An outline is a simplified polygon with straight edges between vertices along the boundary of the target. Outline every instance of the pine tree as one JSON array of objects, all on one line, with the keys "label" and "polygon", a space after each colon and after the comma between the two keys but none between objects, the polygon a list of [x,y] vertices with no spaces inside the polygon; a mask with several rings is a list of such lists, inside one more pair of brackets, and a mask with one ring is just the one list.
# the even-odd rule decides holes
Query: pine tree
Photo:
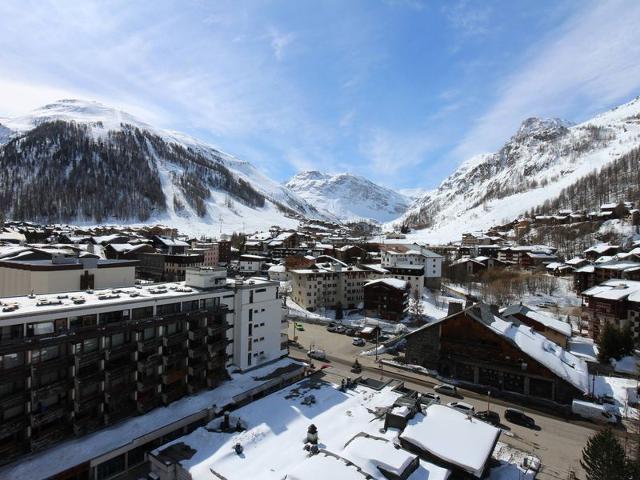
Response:
[{"label": "pine tree", "polygon": [[611,430],[608,428],[597,433],[590,438],[583,450],[582,459],[580,463],[586,473],[587,480],[628,480],[625,453],[623,448]]}]

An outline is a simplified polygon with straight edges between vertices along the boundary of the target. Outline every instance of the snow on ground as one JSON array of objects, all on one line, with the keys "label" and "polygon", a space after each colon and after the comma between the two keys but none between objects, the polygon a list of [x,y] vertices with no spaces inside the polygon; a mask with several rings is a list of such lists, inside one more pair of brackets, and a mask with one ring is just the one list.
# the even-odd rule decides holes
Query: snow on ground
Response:
[{"label": "snow on ground", "polygon": [[604,396],[613,397],[615,401],[620,415],[625,418],[640,418],[640,411],[636,408],[628,406],[632,404],[636,405],[639,400],[637,391],[638,385],[638,381],[634,379],[600,376],[596,376],[590,375],[590,387],[593,391],[594,395],[599,397]]},{"label": "snow on ground", "polygon": [[156,408],[145,415],[134,417],[114,426],[77,439],[69,440],[41,453],[22,459],[16,464],[0,470],[0,479],[26,479],[35,480],[51,476],[110,451],[123,446],[140,437],[186,417],[212,407],[220,408],[232,402],[233,397],[265,383],[269,380],[255,380],[266,376],[277,369],[292,364],[303,364],[287,358],[244,374],[231,374],[232,379],[214,389],[180,399],[165,407]]},{"label": "snow on ground", "polygon": [[422,305],[423,313],[427,321],[429,322],[443,318],[447,316],[448,308],[449,301],[457,301],[457,299],[453,297],[442,295],[435,296],[429,289],[425,289],[422,298]]}]

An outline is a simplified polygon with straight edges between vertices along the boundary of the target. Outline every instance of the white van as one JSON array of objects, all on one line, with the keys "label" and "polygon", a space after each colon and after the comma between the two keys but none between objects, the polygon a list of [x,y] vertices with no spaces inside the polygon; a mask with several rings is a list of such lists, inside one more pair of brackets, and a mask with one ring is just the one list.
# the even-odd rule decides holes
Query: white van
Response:
[{"label": "white van", "polygon": [[320,349],[312,349],[307,352],[308,357],[314,359],[321,360],[325,360],[326,358],[326,354],[324,350]]},{"label": "white van", "polygon": [[613,411],[615,409],[611,405],[605,404],[599,404],[577,400],[572,401],[572,412],[575,414],[587,419],[597,422],[615,424],[619,422],[620,420],[619,416]]}]

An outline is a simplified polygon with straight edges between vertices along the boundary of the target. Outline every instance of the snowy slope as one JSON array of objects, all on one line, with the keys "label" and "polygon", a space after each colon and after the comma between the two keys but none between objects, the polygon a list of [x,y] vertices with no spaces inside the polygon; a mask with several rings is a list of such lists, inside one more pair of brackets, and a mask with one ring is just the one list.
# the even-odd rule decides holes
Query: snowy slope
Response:
[{"label": "snowy slope", "polygon": [[405,212],[410,203],[410,199],[394,191],[376,184],[363,177],[347,174],[328,175],[317,171],[304,171],[299,173],[287,182],[286,187],[295,192],[319,210],[327,213],[341,220],[367,219],[382,222],[390,221]]},{"label": "snowy slope", "polygon": [[547,120],[532,118],[525,120],[519,129],[498,152],[476,155],[465,162],[436,189],[415,202],[404,216],[386,226],[398,225],[405,222],[418,230],[411,234],[412,238],[433,242],[445,242],[459,240],[462,233],[481,230],[510,221],[529,210],[557,196],[561,190],[592,171],[598,169],[640,145],[640,97],[632,101],[577,125],[554,119]]},{"label": "snowy slope", "polygon": [[[289,227],[295,226],[298,222],[292,216],[302,216],[312,218],[322,218],[315,208],[286,187],[264,175],[250,163],[236,158],[196,139],[180,133],[156,128],[126,113],[95,102],[71,99],[59,101],[36,110],[26,116],[11,119],[3,118],[0,123],[0,145],[26,138],[38,127],[52,122],[61,121],[86,127],[86,135],[91,143],[113,142],[113,132],[130,132],[138,129],[143,132],[144,138],[141,143],[142,154],[151,158],[151,168],[158,178],[166,201],[166,208],[157,207],[149,218],[133,218],[123,219],[132,224],[141,219],[145,223],[166,223],[196,234],[223,231],[227,232],[244,230],[250,232],[277,224]],[[264,205],[258,207],[237,197],[223,186],[215,188],[205,185],[209,191],[204,201],[204,209],[196,211],[178,180],[188,172],[201,174],[203,170],[221,185],[230,178],[244,186],[255,196],[264,195]],[[190,158],[186,162],[175,162],[176,157],[182,157],[180,148],[188,150]],[[112,218],[100,219],[101,223],[109,221],[122,223],[123,218],[117,216]],[[71,220],[81,223],[90,223],[95,219],[79,217]],[[226,179],[220,180],[220,166],[224,167]],[[192,171],[188,162],[197,162]]]}]

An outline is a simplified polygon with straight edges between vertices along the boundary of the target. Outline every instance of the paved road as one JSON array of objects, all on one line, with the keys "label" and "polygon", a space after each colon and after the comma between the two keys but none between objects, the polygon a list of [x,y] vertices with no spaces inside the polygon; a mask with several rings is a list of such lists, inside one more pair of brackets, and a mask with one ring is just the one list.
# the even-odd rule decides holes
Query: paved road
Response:
[{"label": "paved road", "polygon": [[[505,428],[500,440],[515,447],[532,453],[541,458],[544,468],[537,478],[545,480],[567,479],[570,471],[574,471],[579,479],[585,476],[579,464],[582,449],[587,439],[600,427],[591,423],[564,419],[507,402],[501,399],[491,399],[490,408],[499,412]],[[410,388],[423,392],[433,392],[432,386],[438,383],[437,379],[409,372],[385,365],[381,371],[373,356],[359,356],[363,350],[369,350],[375,346],[369,342],[365,347],[356,347],[351,344],[352,338],[344,335],[327,332],[324,326],[304,323],[305,331],[295,331],[302,349],[291,348],[291,357],[306,358],[305,352],[310,346],[323,349],[327,352],[330,368],[326,370],[329,379],[338,383],[342,378],[355,375],[349,371],[356,356],[363,367],[363,375],[378,378],[402,380]],[[503,416],[506,406],[514,406],[525,411],[535,419],[538,430],[529,429],[504,421]],[[473,392],[461,390],[465,402],[472,404],[478,410],[487,410],[487,397]],[[458,400],[440,394],[442,403]],[[315,361],[317,367],[326,362]],[[289,335],[294,331],[290,327]]]}]

